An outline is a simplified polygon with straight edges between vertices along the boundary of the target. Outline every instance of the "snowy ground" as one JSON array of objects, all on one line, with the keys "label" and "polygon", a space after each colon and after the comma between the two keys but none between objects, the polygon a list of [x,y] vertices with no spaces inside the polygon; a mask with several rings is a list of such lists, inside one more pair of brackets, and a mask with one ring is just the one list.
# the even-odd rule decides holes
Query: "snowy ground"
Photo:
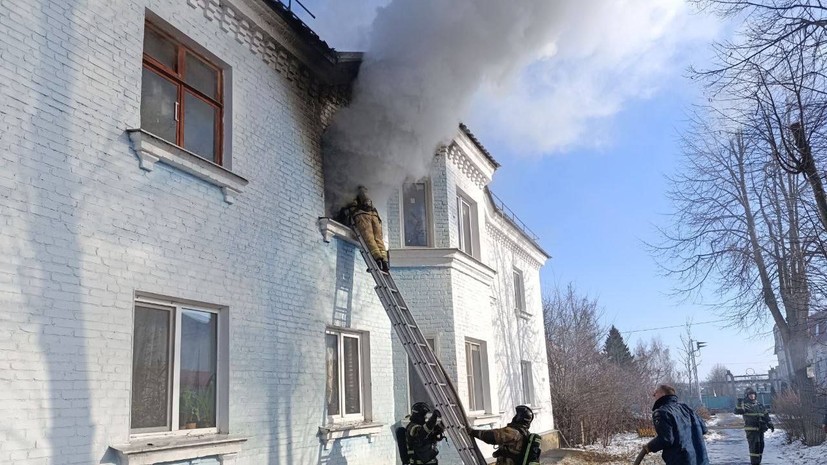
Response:
[{"label": "snowy ground", "polygon": [[[709,422],[710,432],[706,437],[709,456],[711,465],[749,465],[748,447],[740,418],[730,414],[723,414]],[[628,465],[632,463],[639,450],[651,438],[639,438],[636,434],[628,433],[615,436],[608,448],[597,445],[587,447],[579,454],[561,459],[550,459],[542,464],[576,465],[593,464],[598,463],[608,465]],[[762,465],[827,465],[827,443],[814,447],[805,447],[800,444],[785,444],[785,435],[783,431],[777,430],[765,434],[766,442]],[[659,454],[649,454],[644,461],[644,465],[664,464]]]}]

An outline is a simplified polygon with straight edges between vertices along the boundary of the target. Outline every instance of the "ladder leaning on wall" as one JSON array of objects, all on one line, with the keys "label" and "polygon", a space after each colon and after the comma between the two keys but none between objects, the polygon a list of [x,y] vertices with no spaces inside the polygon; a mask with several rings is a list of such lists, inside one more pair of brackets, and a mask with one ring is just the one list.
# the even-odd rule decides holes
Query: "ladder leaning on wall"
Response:
[{"label": "ladder leaning on wall", "polygon": [[364,238],[354,226],[353,231],[359,244],[359,249],[376,283],[375,289],[408,356],[435,408],[440,410],[445,428],[445,434],[450,438],[464,465],[486,465],[486,461],[475,441],[467,432],[468,420],[454,385],[422,334],[391,275],[380,270],[376,261],[370,254]]}]

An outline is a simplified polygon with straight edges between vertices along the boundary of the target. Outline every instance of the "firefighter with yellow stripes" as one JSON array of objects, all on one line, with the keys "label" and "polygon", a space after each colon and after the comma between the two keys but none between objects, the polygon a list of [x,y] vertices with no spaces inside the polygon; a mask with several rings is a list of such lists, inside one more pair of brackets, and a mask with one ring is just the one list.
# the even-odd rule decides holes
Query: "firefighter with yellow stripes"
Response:
[{"label": "firefighter with yellow stripes", "polygon": [[764,447],[764,434],[768,429],[774,432],[774,426],[770,418],[768,408],[757,400],[757,395],[755,390],[748,387],[745,391],[745,398],[739,398],[734,414],[743,415],[745,425],[744,427],[749,448],[751,465],[757,465],[761,464]]},{"label": "firefighter with yellow stripes", "polygon": [[389,272],[388,255],[384,243],[381,219],[371,200],[367,195],[367,189],[363,186],[359,186],[356,198],[350,203],[342,208],[337,219],[356,228],[363,237],[371,255],[376,261],[380,269],[385,272]]}]

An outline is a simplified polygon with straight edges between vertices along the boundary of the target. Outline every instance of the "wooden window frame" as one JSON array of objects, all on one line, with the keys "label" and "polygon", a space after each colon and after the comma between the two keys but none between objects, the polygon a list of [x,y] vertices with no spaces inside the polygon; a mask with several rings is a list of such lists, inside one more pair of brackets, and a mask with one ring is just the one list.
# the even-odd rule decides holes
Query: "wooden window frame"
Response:
[{"label": "wooden window frame", "polygon": [[[187,45],[151,22],[147,21],[145,27],[169,41],[176,47],[176,71],[143,52],[142,68],[146,68],[160,77],[169,81],[176,85],[177,90],[176,99],[176,122],[176,141],[168,141],[184,149],[185,103],[185,96],[187,92],[218,110],[218,116],[215,120],[214,157],[211,161],[200,154],[195,154],[222,167],[224,160],[223,147],[224,95],[223,68],[217,65],[211,60]],[[186,58],[188,52],[217,72],[216,97],[212,98],[185,82]]]}]

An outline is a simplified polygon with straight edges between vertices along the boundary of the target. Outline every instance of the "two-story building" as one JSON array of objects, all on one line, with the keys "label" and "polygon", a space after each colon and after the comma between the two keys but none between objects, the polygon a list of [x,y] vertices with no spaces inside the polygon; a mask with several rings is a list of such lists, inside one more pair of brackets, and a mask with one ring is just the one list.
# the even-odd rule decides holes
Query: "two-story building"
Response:
[{"label": "two-story building", "polygon": [[[3,85],[0,90],[0,255],[0,419],[0,462],[11,465],[58,464],[389,464],[398,462],[392,431],[421,392],[347,231],[326,219],[320,139],[334,112],[345,103],[359,64],[359,55],[334,52],[281,3],[269,0],[114,0],[106,2],[4,2],[0,7]],[[463,126],[452,144],[435,156],[431,177],[401,187],[384,214],[394,276],[464,399],[475,424],[502,426],[519,403],[530,403],[538,414],[533,430],[551,435],[553,428],[540,301],[539,269],[548,257],[529,234],[486,189],[498,164]],[[450,445],[442,445],[444,463],[452,463]]]}]

